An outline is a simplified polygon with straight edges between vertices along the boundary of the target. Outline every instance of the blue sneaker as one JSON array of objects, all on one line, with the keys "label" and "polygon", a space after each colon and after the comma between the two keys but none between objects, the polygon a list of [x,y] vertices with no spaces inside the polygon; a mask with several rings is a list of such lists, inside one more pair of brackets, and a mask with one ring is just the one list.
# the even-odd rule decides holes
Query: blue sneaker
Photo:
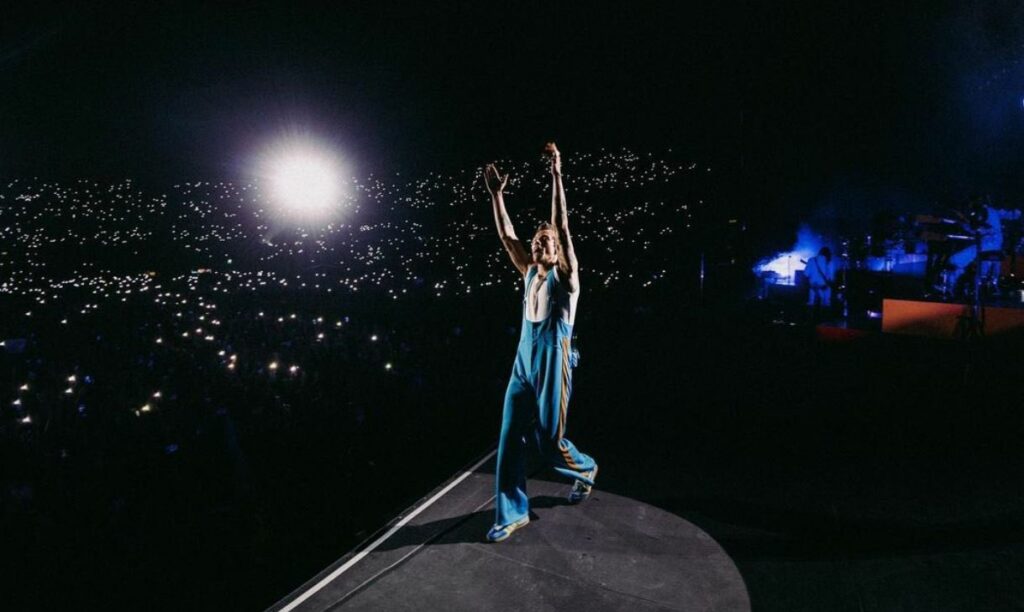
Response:
[{"label": "blue sneaker", "polygon": [[[588,499],[592,491],[592,486],[580,480],[576,480],[568,497],[569,504],[578,504]],[[595,463],[594,467],[590,472],[583,474],[589,479],[594,482],[598,473],[598,467]]]},{"label": "blue sneaker", "polygon": [[529,523],[529,516],[527,515],[521,519],[510,524],[502,526],[494,525],[487,534],[487,540],[494,543],[503,541],[509,537],[513,532]]}]

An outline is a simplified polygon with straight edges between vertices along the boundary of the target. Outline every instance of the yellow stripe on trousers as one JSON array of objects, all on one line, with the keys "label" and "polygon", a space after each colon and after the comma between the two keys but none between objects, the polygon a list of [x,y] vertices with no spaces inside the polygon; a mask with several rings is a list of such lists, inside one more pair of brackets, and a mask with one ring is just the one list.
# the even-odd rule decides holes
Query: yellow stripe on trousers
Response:
[{"label": "yellow stripe on trousers", "polygon": [[561,442],[563,437],[566,419],[569,390],[569,338],[565,337],[562,340],[563,357],[562,355],[562,379],[560,403],[560,417],[558,427],[558,446],[568,467],[572,469],[583,469],[573,459],[568,449],[562,446]]}]

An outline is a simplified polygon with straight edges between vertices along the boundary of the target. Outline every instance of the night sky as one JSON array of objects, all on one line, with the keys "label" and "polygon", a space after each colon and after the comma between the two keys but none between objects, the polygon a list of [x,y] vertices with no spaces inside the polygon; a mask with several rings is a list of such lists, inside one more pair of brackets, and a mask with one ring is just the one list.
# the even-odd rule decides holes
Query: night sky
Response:
[{"label": "night sky", "polygon": [[401,4],[341,3],[319,7],[253,2],[243,8],[178,4],[161,9],[82,3],[46,8],[16,8],[0,21],[0,176],[131,178],[165,183],[191,179],[245,179],[253,152],[282,132],[309,132],[339,148],[354,173],[446,171],[498,158],[523,158],[538,153],[544,140],[555,139],[566,153],[603,147],[655,151],[671,148],[716,165],[731,184],[728,198],[745,210],[827,215],[853,207],[921,209],[979,192],[1016,207],[1024,197],[1024,141],[1024,5],[1010,1],[980,4],[924,1],[916,6],[816,5],[771,3],[599,4],[582,2]]}]

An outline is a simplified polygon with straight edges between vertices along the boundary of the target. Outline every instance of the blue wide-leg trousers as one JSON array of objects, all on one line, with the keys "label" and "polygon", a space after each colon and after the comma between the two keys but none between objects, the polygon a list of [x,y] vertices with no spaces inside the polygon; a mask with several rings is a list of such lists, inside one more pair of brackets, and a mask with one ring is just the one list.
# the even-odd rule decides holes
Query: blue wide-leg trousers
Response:
[{"label": "blue wide-leg trousers", "polygon": [[586,474],[596,466],[593,458],[581,452],[564,436],[568,405],[572,388],[572,369],[570,365],[570,336],[559,334],[555,337],[539,332],[521,340],[505,396],[497,460],[496,495],[496,525],[507,525],[528,516],[529,504],[526,488],[526,465],[528,444],[535,444],[544,458],[555,470],[572,479],[592,484]]}]

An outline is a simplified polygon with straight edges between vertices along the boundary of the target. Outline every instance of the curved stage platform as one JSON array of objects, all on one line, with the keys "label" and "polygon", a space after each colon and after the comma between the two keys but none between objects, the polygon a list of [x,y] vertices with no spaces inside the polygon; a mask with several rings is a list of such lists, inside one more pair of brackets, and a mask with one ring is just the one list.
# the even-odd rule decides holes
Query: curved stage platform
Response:
[{"label": "curved stage platform", "polygon": [[504,542],[492,545],[483,539],[493,520],[494,458],[491,454],[420,501],[392,523],[391,527],[342,558],[271,608],[275,611],[376,610],[630,610],[749,611],[749,597],[737,567],[720,546],[705,532],[679,517],[649,505],[595,489],[591,499],[576,507],[565,502],[569,484],[532,478],[528,486],[532,502],[531,523]]}]

